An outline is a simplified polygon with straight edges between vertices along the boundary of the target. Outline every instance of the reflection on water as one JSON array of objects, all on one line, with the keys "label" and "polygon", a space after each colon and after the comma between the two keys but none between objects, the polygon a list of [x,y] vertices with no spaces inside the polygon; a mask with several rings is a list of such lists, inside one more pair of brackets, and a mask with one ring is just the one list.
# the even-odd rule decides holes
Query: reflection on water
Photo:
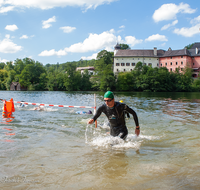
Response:
[{"label": "reflection on water", "polygon": [[[87,111],[90,109],[48,107],[44,107],[43,111],[34,110],[35,106],[27,105],[23,108],[16,104],[12,122],[5,122],[3,117],[0,124],[0,189],[7,189],[88,189],[168,189],[199,189],[200,184],[199,180],[200,176],[199,148],[200,144],[200,93],[116,93],[115,100],[122,100],[135,110],[138,114],[141,130],[141,135],[137,138],[134,133],[135,124],[133,119],[127,119],[127,125],[129,132],[128,138],[124,141],[118,137],[111,137],[109,134],[109,128],[106,117],[102,114],[98,121],[98,127],[96,128],[92,125],[87,125],[87,121],[91,115],[82,115],[75,113],[78,111]],[[37,103],[83,106],[93,106],[94,100],[94,94],[89,92],[14,92],[1,91],[1,96],[6,99],[12,98],[16,101],[23,101]],[[97,94],[97,106],[103,104],[103,91]],[[1,101],[0,106],[4,106]]]}]

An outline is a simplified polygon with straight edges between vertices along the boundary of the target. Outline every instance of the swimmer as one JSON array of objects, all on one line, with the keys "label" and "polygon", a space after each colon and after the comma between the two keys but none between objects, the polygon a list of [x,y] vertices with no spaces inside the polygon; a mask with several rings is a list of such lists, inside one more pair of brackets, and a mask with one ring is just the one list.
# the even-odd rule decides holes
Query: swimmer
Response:
[{"label": "swimmer", "polygon": [[92,111],[90,109],[88,112],[82,111],[78,111],[75,113],[80,114],[92,114]]},{"label": "swimmer", "polygon": [[109,91],[107,91],[104,95],[104,100],[105,104],[104,104],[98,108],[96,113],[88,122],[88,124],[91,124],[96,121],[96,119],[100,116],[102,112],[106,115],[109,121],[110,125],[110,134],[115,137],[116,136],[121,136],[119,137],[125,140],[128,134],[128,129],[127,129],[124,115],[124,111],[126,111],[133,115],[133,119],[134,119],[136,126],[135,133],[138,137],[140,133],[140,130],[138,118],[136,112],[125,104],[119,102],[115,102],[113,92]]},{"label": "swimmer", "polygon": [[21,107],[25,107],[24,103],[20,103],[19,107],[20,106]]},{"label": "swimmer", "polygon": [[43,111],[44,111],[44,108],[39,105],[39,106],[34,109],[34,110]]}]

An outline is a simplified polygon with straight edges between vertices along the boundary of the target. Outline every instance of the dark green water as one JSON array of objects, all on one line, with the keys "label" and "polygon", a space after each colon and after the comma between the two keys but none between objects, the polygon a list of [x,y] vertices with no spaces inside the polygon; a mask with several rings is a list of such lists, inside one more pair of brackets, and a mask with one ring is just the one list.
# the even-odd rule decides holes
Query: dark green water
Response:
[{"label": "dark green water", "polygon": [[[13,122],[7,122],[2,118],[0,122],[0,189],[7,189],[88,189],[114,189],[118,190],[125,189],[167,189],[199,189],[200,185],[200,163],[199,159],[200,141],[200,93],[115,93],[115,101],[122,100],[136,111],[138,115],[141,129],[141,134],[138,138],[134,134],[135,125],[132,118],[127,121],[127,126],[129,130],[129,135],[125,142],[118,138],[110,137],[107,133],[109,129],[106,123],[106,118],[103,114],[98,120],[98,128],[94,129],[94,125],[88,126],[87,121],[91,115],[83,115],[75,114],[78,110],[87,111],[90,109],[76,108],[45,107],[43,111],[35,111],[33,105],[29,105],[24,108],[20,108],[16,103]],[[12,98],[16,101],[23,101],[35,103],[41,103],[57,105],[88,106],[94,106],[94,92],[18,92],[0,91],[0,97],[7,100]],[[96,93],[97,99],[97,107],[103,103],[103,93]],[[0,106],[4,106],[1,101]]]}]

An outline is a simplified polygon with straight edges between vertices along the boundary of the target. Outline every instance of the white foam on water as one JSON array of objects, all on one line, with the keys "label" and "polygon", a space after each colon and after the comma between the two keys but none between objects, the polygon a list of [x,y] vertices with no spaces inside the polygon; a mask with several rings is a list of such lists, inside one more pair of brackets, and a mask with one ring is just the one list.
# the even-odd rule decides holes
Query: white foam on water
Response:
[{"label": "white foam on water", "polygon": [[130,148],[139,149],[143,141],[149,140],[150,141],[162,138],[158,136],[150,136],[139,134],[141,135],[137,136],[134,134],[128,134],[128,135],[125,141],[119,137],[118,136],[116,137],[111,136],[99,127],[98,128],[94,128],[94,126],[88,125],[87,125],[85,133],[85,142],[90,145],[92,146],[99,147],[109,148],[109,147],[118,149],[125,148]]}]

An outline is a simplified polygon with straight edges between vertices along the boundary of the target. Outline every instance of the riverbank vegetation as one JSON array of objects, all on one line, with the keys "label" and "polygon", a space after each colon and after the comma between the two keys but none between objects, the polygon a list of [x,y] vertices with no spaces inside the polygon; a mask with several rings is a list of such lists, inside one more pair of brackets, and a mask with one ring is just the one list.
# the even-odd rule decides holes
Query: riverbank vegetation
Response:
[{"label": "riverbank vegetation", "polygon": [[[159,68],[153,68],[150,66],[143,65],[142,62],[138,62],[134,70],[130,72],[121,72],[116,75],[113,72],[113,52],[104,51],[99,52],[96,60],[82,60],[75,62],[68,62],[60,64],[48,64],[44,66],[43,64],[30,58],[16,59],[14,62],[0,63],[0,90],[10,90],[10,86],[12,82],[19,82],[21,86],[25,87],[29,90],[67,91],[104,91],[108,90],[119,91],[140,91],[163,92],[183,92],[200,91],[200,78],[196,79],[192,79],[192,69],[186,67],[182,73],[178,67],[176,72],[169,72],[167,68],[163,67]],[[95,74],[92,74],[86,69],[82,75],[80,71],[76,71],[76,67],[85,67],[88,66],[95,66]]]}]

